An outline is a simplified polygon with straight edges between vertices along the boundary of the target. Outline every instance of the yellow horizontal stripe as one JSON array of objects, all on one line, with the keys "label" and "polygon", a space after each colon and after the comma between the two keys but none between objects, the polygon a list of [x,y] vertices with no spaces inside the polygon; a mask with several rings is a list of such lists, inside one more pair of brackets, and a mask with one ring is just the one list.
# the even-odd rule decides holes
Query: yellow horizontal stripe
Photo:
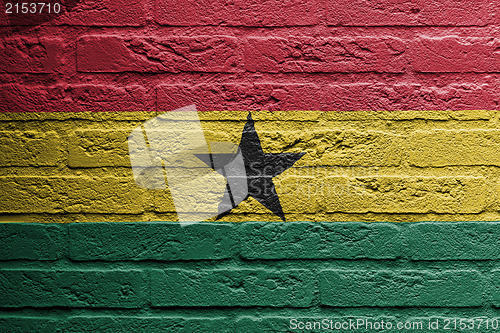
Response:
[{"label": "yellow horizontal stripe", "polygon": [[[274,179],[282,207],[288,221],[300,220],[371,221],[470,220],[498,220],[500,204],[497,197],[500,174],[500,129],[498,122],[500,111],[471,111],[325,112],[315,111],[251,112],[265,153],[306,153],[295,165]],[[43,221],[58,222],[87,221],[144,221],[176,219],[176,213],[169,190],[151,190],[138,187],[134,181],[128,151],[127,138],[132,130],[159,114],[152,112],[0,113],[0,221],[27,222]],[[223,141],[238,144],[248,111],[198,112],[206,141]],[[221,220],[230,221],[263,220],[275,221],[280,219],[254,199],[247,199]]]}]

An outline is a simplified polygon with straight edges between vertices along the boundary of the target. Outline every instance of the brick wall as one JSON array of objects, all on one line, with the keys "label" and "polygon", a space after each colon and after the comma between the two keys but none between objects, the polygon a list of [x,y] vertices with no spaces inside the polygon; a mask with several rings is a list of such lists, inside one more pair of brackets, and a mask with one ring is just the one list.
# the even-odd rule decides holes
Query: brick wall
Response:
[{"label": "brick wall", "polygon": [[[500,220],[500,199],[498,195],[500,134],[496,121],[500,115],[498,110],[486,111],[356,111],[340,112],[304,111],[252,111],[263,149],[270,153],[292,152],[305,154],[292,168],[273,178],[287,221],[377,221],[388,222]],[[127,139],[132,130],[147,120],[157,116],[155,112],[86,112],[0,113],[0,154],[5,157],[0,161],[0,201],[1,221],[34,222],[177,221],[175,208],[169,191],[144,189],[136,185],[131,168]],[[207,140],[239,143],[247,113],[239,111],[200,112],[202,129]],[[251,197],[220,220],[229,222],[250,221],[281,221],[278,217]]]},{"label": "brick wall", "polygon": [[[464,332],[444,325],[446,318],[500,318],[499,214],[499,171],[500,5],[493,1],[465,0],[207,1],[143,0],[133,1],[63,1],[62,14],[8,15],[0,11],[0,222],[0,332],[292,332],[290,320],[311,321],[385,320],[392,323],[440,321],[440,332]],[[248,200],[219,222],[179,226],[177,219],[169,191],[140,189],[134,182],[126,142],[131,130],[160,113],[195,103],[199,111],[206,138],[237,143],[250,110],[265,152],[307,152],[301,160],[275,180],[287,222],[283,222],[254,200]],[[401,331],[362,328],[358,332]],[[484,325],[473,332],[491,332]]]},{"label": "brick wall", "polygon": [[[198,224],[182,227],[177,223],[164,223],[1,224],[0,230],[3,240],[0,301],[2,305],[0,324],[3,332],[135,332],[293,332],[290,320],[319,321],[325,318],[335,321],[364,320],[384,320],[392,323],[421,322],[426,324],[437,318],[442,322],[440,332],[448,332],[442,327],[446,318],[496,318],[500,304],[498,284],[500,277],[497,262],[500,257],[498,246],[500,224],[492,222],[362,223],[308,222],[282,223],[248,222],[240,224],[222,223]],[[364,332],[381,331],[359,328]],[[479,328],[473,332],[490,332]]]},{"label": "brick wall", "polygon": [[494,1],[469,0],[399,1],[300,1],[182,1],[166,0],[126,2],[125,1],[65,1],[62,14],[45,17],[33,14],[3,15],[0,19],[2,38],[0,46],[2,89],[1,111],[168,111],[195,102],[199,110],[433,110],[498,109],[499,68],[498,47],[499,5]]}]

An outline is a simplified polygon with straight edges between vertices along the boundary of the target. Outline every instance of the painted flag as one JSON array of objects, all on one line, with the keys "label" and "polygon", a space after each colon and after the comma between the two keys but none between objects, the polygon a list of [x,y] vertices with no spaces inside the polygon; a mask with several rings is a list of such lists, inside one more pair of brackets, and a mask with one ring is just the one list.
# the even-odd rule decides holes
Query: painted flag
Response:
[{"label": "painted flag", "polygon": [[494,1],[466,0],[269,0],[263,1],[123,0],[5,1],[0,11],[0,223],[0,332],[286,332],[327,330],[368,332],[489,331],[498,329],[500,300],[500,222],[499,186],[500,174],[500,78],[499,5]]},{"label": "painted flag", "polygon": [[[309,220],[414,221],[434,219],[443,220],[465,220],[475,216],[480,219],[494,219],[495,190],[491,175],[480,168],[497,166],[496,140],[497,130],[474,125],[478,121],[463,120],[463,128],[450,127],[455,118],[494,119],[497,111],[404,111],[396,112],[249,111],[196,111],[103,113],[4,113],[0,115],[4,126],[2,151],[4,170],[27,170],[22,173],[7,173],[1,178],[2,186],[0,206],[7,221],[152,221],[171,220],[182,221]],[[419,123],[422,118],[432,125],[407,129],[407,123]]]}]

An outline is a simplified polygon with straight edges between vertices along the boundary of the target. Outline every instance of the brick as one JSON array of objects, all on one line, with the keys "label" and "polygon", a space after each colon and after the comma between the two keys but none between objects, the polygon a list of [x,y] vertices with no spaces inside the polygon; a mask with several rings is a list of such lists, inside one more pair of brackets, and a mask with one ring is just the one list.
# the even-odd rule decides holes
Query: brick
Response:
[{"label": "brick", "polygon": [[128,148],[128,137],[132,129],[123,130],[119,129],[113,130],[89,129],[81,129],[73,132],[69,137],[68,152],[68,166],[72,168],[84,168],[114,166],[123,166],[130,167],[130,158]]},{"label": "brick", "polygon": [[71,260],[159,260],[188,260],[221,259],[233,257],[236,240],[232,232],[233,228],[232,224],[208,223],[197,223],[185,226],[173,222],[168,223],[78,223],[69,225],[70,236],[69,251]]},{"label": "brick", "polygon": [[58,112],[62,111],[66,112],[101,111],[123,111],[154,110],[154,97],[150,97],[144,87],[136,85],[126,86],[101,85],[97,84],[76,84],[54,85],[29,85],[10,84],[0,86],[2,93],[0,97],[0,112]]},{"label": "brick", "polygon": [[324,199],[319,203],[329,212],[364,213],[370,212],[382,213],[480,213],[490,204],[492,191],[484,178],[480,177],[410,177],[388,176],[370,177],[364,176],[355,178],[341,177],[328,177],[322,182],[318,192]]},{"label": "brick", "polygon": [[413,104],[414,98],[418,95],[417,91],[418,87],[416,84],[405,84],[389,85],[381,83],[356,83],[352,84],[332,84],[327,87],[325,94],[325,104],[332,110],[352,111],[361,110],[403,110],[412,108],[405,106]]},{"label": "brick", "polygon": [[399,229],[394,225],[386,223],[332,223],[302,222],[286,223],[274,222],[270,223],[260,222],[242,223],[238,229],[242,256],[247,259],[359,259],[363,258],[376,259],[394,259],[400,255],[401,249]]},{"label": "brick", "polygon": [[164,38],[142,37],[132,37],[124,38],[116,36],[96,35],[94,36],[84,36],[78,39],[77,46],[77,70],[83,72],[147,72],[151,73],[168,72],[172,73],[189,72],[236,72],[241,62],[241,55],[236,37],[222,36],[202,36],[188,37],[180,36]]},{"label": "brick", "polygon": [[[353,330],[358,330],[364,332],[380,332],[382,329],[373,329],[374,322],[386,322],[397,323],[396,317],[383,317],[375,316],[371,317],[357,316],[334,317],[327,315],[320,317],[312,317],[308,315],[298,315],[292,317],[268,316],[263,317],[241,316],[236,322],[236,332],[298,332],[309,332],[325,330],[339,331],[346,332]],[[394,332],[390,330],[383,330],[383,332]],[[368,322],[371,322],[372,328],[370,328]]]},{"label": "brick", "polygon": [[80,0],[78,4],[64,15],[61,16],[53,23],[59,25],[94,26],[142,26],[146,24],[145,5],[146,2],[141,0],[132,2],[121,0],[102,0],[98,2],[90,0]]},{"label": "brick", "polygon": [[[303,126],[310,126],[312,129],[316,126],[324,112],[317,110],[305,110],[302,109],[298,110],[272,111],[267,110],[263,110],[255,111],[251,112],[252,116],[255,121],[259,121],[261,125],[272,125],[271,121],[274,121],[276,125],[282,126],[288,124],[292,126],[286,128],[292,129],[290,128],[294,127],[297,129],[303,129],[302,125]],[[244,113],[244,122],[247,118],[247,115]],[[208,113],[200,113],[203,115]],[[263,121],[268,121],[267,124]],[[238,113],[241,115],[241,112]],[[295,121],[297,122],[290,122]]]},{"label": "brick", "polygon": [[500,307],[500,270],[493,270],[491,273],[492,293],[493,300],[493,304],[496,308]]},{"label": "brick", "polygon": [[0,260],[15,260],[19,259],[42,260],[53,260],[62,258],[66,255],[67,243],[67,237],[66,230],[63,225],[51,224],[44,224],[4,223],[0,223],[0,237],[2,240],[2,250],[0,253]]},{"label": "brick", "polygon": [[35,332],[44,333],[51,333],[60,331],[62,321],[60,320],[49,317],[39,317],[17,316],[10,316],[8,317],[0,317],[0,331],[4,332],[15,333]]},{"label": "brick", "polygon": [[[264,151],[271,153],[291,152],[295,153],[306,152],[304,156],[294,164],[294,167],[335,166],[363,166],[367,167],[386,166],[397,166],[401,164],[404,152],[404,140],[402,136],[380,131],[364,131],[345,129],[339,124],[332,124],[326,129],[315,124],[293,123],[292,120],[287,120],[285,114],[283,121],[277,122],[257,123],[259,137]],[[236,122],[218,124],[219,123],[202,123],[206,138],[214,137],[214,141],[227,141],[240,142],[242,127]],[[313,187],[314,180],[307,181],[302,176],[295,179],[296,183],[303,183]],[[298,176],[294,168],[286,173],[290,176]],[[291,182],[283,175],[282,183]],[[307,119],[307,112],[302,112],[303,118]],[[210,121],[214,119],[208,115],[205,120]],[[230,138],[223,138],[221,133],[227,134]],[[257,112],[252,114],[256,118],[260,116]],[[264,119],[267,115],[262,115]],[[96,156],[101,156],[96,152]]]},{"label": "brick", "polygon": [[412,42],[409,55],[411,64],[415,71],[427,73],[461,73],[474,72],[478,73],[499,72],[500,58],[498,51],[500,44],[497,39],[482,37],[459,37],[457,36],[433,37],[422,36]]},{"label": "brick", "polygon": [[61,140],[58,134],[53,131],[46,132],[32,131],[0,131],[0,156],[3,156],[0,160],[0,166],[56,166],[62,162],[63,154]]},{"label": "brick", "polygon": [[469,1],[437,0],[430,1],[422,0],[416,0],[409,2],[402,0],[381,0],[376,2],[368,0],[341,0],[337,1],[328,1],[328,24],[339,26],[482,26],[486,25],[492,21],[493,10],[488,2],[481,1]]},{"label": "brick", "polygon": [[94,178],[70,176],[58,177],[0,177],[0,212],[5,213],[109,213],[118,214],[122,213],[135,214],[143,212],[145,203],[148,198],[147,192],[137,187],[132,178],[118,178],[112,177]]},{"label": "brick", "polygon": [[[420,108],[424,108],[430,110],[488,110],[496,109],[497,105],[496,97],[497,99],[496,88],[487,84],[479,83],[472,83],[465,82],[461,83],[453,83],[443,87],[423,86],[415,93],[420,95]],[[418,105],[414,105],[411,109],[418,109]]]},{"label": "brick", "polygon": [[387,110],[391,111],[408,110],[462,110],[495,109],[496,105],[494,88],[486,84],[480,84],[465,82],[461,83],[455,83],[439,87],[428,85],[408,83],[389,84],[377,83],[333,84],[326,88],[322,110],[336,110],[349,111],[364,110],[368,111],[377,110]]},{"label": "brick", "polygon": [[[0,112],[0,121],[6,123],[10,123],[14,126],[19,126],[21,122],[39,121],[43,121],[52,126],[70,124],[81,126],[85,123],[95,123],[95,125],[102,124],[102,126],[107,126],[119,124],[125,124],[135,126],[152,118],[153,118],[159,114],[154,111],[141,111],[119,112],[101,112],[84,111],[80,112]],[[68,127],[57,127],[57,130],[64,131]],[[103,128],[110,128],[108,127],[100,127]]]},{"label": "brick", "polygon": [[[312,176],[279,175],[279,176],[273,179],[273,182],[281,204],[284,210],[288,213],[314,213],[318,212],[318,206],[315,190],[317,187],[317,179]],[[258,210],[252,210],[255,212]]]},{"label": "brick", "polygon": [[500,130],[492,129],[474,129],[472,130],[446,130],[416,131],[411,133],[408,138],[408,156],[410,164],[420,167],[462,166],[485,165],[500,166]]},{"label": "brick", "polygon": [[374,307],[412,307],[416,306],[437,307],[473,307],[483,305],[484,281],[480,274],[473,270],[445,270],[436,272],[411,270],[401,271],[395,271],[383,270],[379,271],[359,270],[322,270],[319,275],[319,290],[321,304],[330,306],[353,307],[369,306]]},{"label": "brick", "polygon": [[127,269],[127,270],[15,270],[0,270],[0,306],[9,308],[24,307],[91,307],[128,308],[139,308],[145,301],[146,275],[143,271]]},{"label": "brick", "polygon": [[321,110],[320,88],[314,84],[292,84],[270,83],[227,83],[225,84],[205,84],[189,85],[185,84],[165,85],[161,85],[157,87],[158,111],[170,111],[191,104],[195,104],[198,111],[229,110],[268,110],[272,111],[287,110]]},{"label": "brick", "polygon": [[[397,166],[401,164],[403,153],[402,142],[402,137],[388,133],[377,131],[362,131],[337,128],[333,126],[328,129],[323,129],[285,133],[277,138],[274,134],[272,146],[279,150],[292,145],[299,152],[307,152],[296,164],[297,167],[302,166],[365,166],[369,167],[382,166]],[[265,142],[270,133],[258,132],[262,142]]]},{"label": "brick", "polygon": [[276,306],[305,307],[310,305],[316,288],[310,271],[301,269],[281,270],[235,268],[233,269],[216,269],[194,270],[175,269],[153,270],[151,274],[151,302],[153,306]]},{"label": "brick", "polygon": [[[314,177],[302,176],[284,176],[280,175],[272,180],[273,181],[277,195],[278,194],[280,203],[285,214],[292,213],[316,213],[318,210],[316,190],[318,188],[317,181]],[[238,214],[249,213],[269,213],[268,209],[256,200],[252,198],[244,201],[230,212]]]},{"label": "brick", "polygon": [[397,112],[380,110],[382,111],[347,111],[323,112],[322,115],[321,120],[330,121],[347,121],[362,125],[366,120],[371,122],[381,120],[390,121],[382,124],[387,125],[386,130],[393,124],[391,121],[425,120],[436,121],[452,120],[456,117],[461,117],[468,120],[475,119],[490,119],[491,115],[490,111],[482,110],[457,112],[448,110],[440,110],[420,111],[410,110],[406,111],[400,110]]},{"label": "brick", "polygon": [[138,332],[158,333],[167,332],[177,333],[190,332],[233,332],[231,323],[229,319],[224,317],[215,317],[211,316],[206,318],[176,317],[142,316],[75,316],[69,318],[67,326],[63,332],[90,332],[113,333]]},{"label": "brick", "polygon": [[64,47],[62,39],[42,37],[38,38],[18,37],[20,38],[3,38],[0,42],[0,58],[3,60],[0,63],[0,72],[15,73],[57,73],[61,71],[64,65]]},{"label": "brick", "polygon": [[[206,220],[217,216],[218,208],[221,198],[226,188],[226,180],[222,175],[216,174],[210,174],[201,180],[198,178],[202,173],[196,170],[193,176],[180,176],[174,172],[171,178],[167,177],[168,189],[146,190],[152,194],[152,199],[150,205],[154,212],[163,213],[176,212],[183,215],[177,217],[184,223],[195,222]],[[212,172],[207,167],[202,172]],[[172,200],[175,196],[175,201]]]},{"label": "brick", "polygon": [[[213,132],[219,132],[233,122],[235,124],[231,128],[237,130],[237,138],[241,140],[241,132],[247,120],[248,114],[250,112],[254,121],[259,122],[258,124],[271,128],[272,125],[289,125],[288,128],[297,127],[301,129],[305,126],[312,125],[316,125],[323,113],[322,111],[310,111],[298,110],[276,111],[263,110],[253,111],[243,111],[245,112],[239,111],[221,111],[199,112],[198,114],[203,127]],[[221,122],[226,121],[225,124]]]},{"label": "brick", "polygon": [[136,1],[132,3],[124,1],[108,0],[95,1],[89,0],[55,1],[49,0],[44,3],[53,5],[58,2],[61,7],[60,13],[54,13],[51,6],[52,13],[48,13],[47,7],[44,7],[42,13],[39,13],[41,6],[38,6],[38,12],[25,14],[19,13],[5,14],[3,10],[0,16],[0,26],[35,26],[45,24],[56,25],[91,26],[140,26],[145,24],[146,18],[144,8],[144,1]]},{"label": "brick", "polygon": [[406,65],[403,58],[405,53],[406,45],[401,39],[390,37],[359,37],[347,38],[325,37],[318,38],[293,36],[288,38],[264,37],[249,37],[246,45],[245,54],[245,68],[251,72],[268,72],[272,73],[287,72],[372,72],[403,73]]},{"label": "brick", "polygon": [[257,27],[276,26],[298,26],[313,25],[319,23],[318,0],[309,1],[293,0],[284,2],[279,0],[261,1],[254,0],[242,2],[235,2],[229,3],[223,0],[209,1],[204,0],[200,1],[191,0],[180,2],[173,0],[155,0],[155,14],[156,22],[162,25],[185,26],[212,25],[243,26],[253,26]]},{"label": "brick", "polygon": [[500,250],[497,245],[500,240],[500,223],[488,222],[464,222],[446,223],[430,222],[406,225],[404,229],[404,252],[411,260],[494,260],[500,258]]}]

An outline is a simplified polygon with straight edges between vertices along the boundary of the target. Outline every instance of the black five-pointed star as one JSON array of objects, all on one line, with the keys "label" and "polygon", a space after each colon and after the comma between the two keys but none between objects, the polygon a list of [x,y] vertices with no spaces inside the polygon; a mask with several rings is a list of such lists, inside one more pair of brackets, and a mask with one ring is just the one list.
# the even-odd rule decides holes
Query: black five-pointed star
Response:
[{"label": "black five-pointed star", "polygon": [[[275,214],[285,221],[285,216],[272,179],[289,168],[305,154],[304,152],[300,153],[264,153],[262,149],[261,142],[255,129],[254,122],[250,113],[247,118],[247,122],[244,127],[239,147],[243,157],[247,180],[248,188],[247,198],[251,196]],[[230,210],[224,213],[218,215],[217,220],[230,213]]]}]

